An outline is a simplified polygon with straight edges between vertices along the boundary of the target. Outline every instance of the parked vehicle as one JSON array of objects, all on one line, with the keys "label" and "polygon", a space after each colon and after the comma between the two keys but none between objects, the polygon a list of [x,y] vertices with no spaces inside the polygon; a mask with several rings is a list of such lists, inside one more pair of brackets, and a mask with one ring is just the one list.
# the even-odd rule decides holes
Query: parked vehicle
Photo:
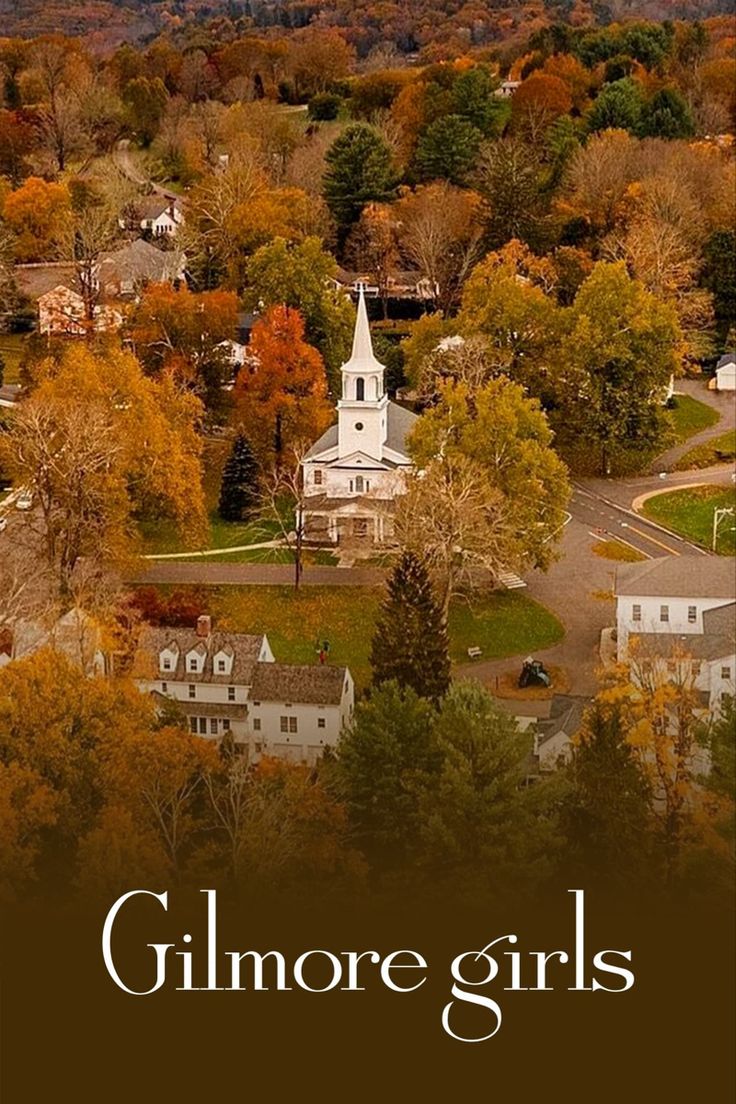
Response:
[{"label": "parked vehicle", "polygon": [[23,511],[31,510],[33,503],[33,492],[27,489],[20,492],[15,504],[17,509]]}]

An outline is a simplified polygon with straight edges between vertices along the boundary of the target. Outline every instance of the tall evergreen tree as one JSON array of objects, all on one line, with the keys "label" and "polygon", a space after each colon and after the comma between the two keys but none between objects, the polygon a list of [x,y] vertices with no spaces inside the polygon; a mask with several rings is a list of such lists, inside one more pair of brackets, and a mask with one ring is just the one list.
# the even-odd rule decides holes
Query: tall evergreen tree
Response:
[{"label": "tall evergreen tree", "polygon": [[587,714],[568,772],[570,789],[561,809],[562,828],[567,840],[567,866],[603,881],[632,882],[645,871],[647,858],[651,852],[652,837],[649,807],[651,795],[647,781],[637,761],[634,749],[627,741],[620,710],[614,709],[607,711],[596,706]]},{"label": "tall evergreen tree", "polygon": [[444,615],[434,596],[426,567],[416,554],[404,551],[388,582],[388,593],[379,615],[372,643],[371,658],[374,685],[394,679],[401,687],[413,689],[419,696],[438,702],[450,686],[450,665],[447,629]]},{"label": "tall evergreen tree", "polygon": [[235,440],[229,457],[223,470],[218,511],[221,518],[228,521],[240,521],[245,519],[252,513],[257,499],[258,489],[258,464],[245,434],[239,433]]},{"label": "tall evergreen tree", "polygon": [[326,154],[326,168],[323,185],[324,197],[343,234],[359,217],[366,204],[370,202],[381,202],[391,199],[395,193],[396,179],[390,148],[380,134],[371,126],[360,122],[347,127],[334,142]]}]

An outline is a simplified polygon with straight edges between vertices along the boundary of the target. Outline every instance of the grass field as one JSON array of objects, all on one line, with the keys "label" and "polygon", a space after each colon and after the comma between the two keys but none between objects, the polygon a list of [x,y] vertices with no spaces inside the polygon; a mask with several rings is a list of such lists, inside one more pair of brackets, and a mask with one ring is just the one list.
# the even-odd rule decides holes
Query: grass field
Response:
[{"label": "grass field", "polygon": [[705,468],[733,461],[736,457],[736,430],[732,429],[712,439],[689,450],[675,465],[675,469],[683,471]]},{"label": "grass field", "polygon": [[3,359],[5,365],[4,376],[4,384],[19,383],[19,368],[24,346],[25,335],[16,334],[0,335],[0,355]]},{"label": "grass field", "polygon": [[[712,486],[701,486],[657,495],[647,500],[642,507],[643,514],[707,548],[711,549],[714,509],[736,506],[736,491],[732,488]],[[727,516],[720,529],[717,550],[722,555],[736,555],[736,534],[731,527],[736,521]]]},{"label": "grass field", "polygon": [[697,433],[717,423],[719,419],[719,413],[710,406],[687,395],[674,396],[675,405],[671,411],[675,431],[678,441],[685,441]]},{"label": "grass field", "polygon": [[592,547],[594,554],[606,559],[622,562],[637,562],[642,561],[647,558],[634,548],[620,541],[614,539],[597,541]]},{"label": "grass field", "polygon": [[[331,662],[349,666],[359,686],[366,686],[370,676],[369,656],[374,625],[382,598],[382,589],[306,587],[297,593],[290,587],[263,587],[213,588],[209,593],[209,606],[219,626],[236,631],[267,633],[277,659],[286,662],[315,663],[318,642],[329,640]],[[467,649],[478,645],[486,659],[529,653],[549,646],[563,638],[563,627],[548,610],[517,592],[504,591],[479,597],[471,603],[457,602],[451,607],[449,623],[452,659],[454,663],[468,662]]]}]

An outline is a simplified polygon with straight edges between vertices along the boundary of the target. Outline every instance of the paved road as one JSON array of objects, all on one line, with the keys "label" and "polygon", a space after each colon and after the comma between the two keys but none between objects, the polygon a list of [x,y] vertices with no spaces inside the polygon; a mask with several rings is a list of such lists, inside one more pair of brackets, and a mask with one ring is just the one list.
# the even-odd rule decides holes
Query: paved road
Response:
[{"label": "paved road", "polygon": [[[166,584],[183,585],[293,585],[295,571],[291,565],[156,561],[145,567],[139,569],[129,581],[137,584],[148,585]],[[378,586],[384,578],[384,572],[374,568],[316,566],[305,568],[302,579],[303,585],[340,586]]]},{"label": "paved road", "polygon": [[[569,508],[574,518],[581,524],[587,526],[590,537],[601,539],[613,538],[630,546],[648,558],[688,555],[709,555],[703,549],[687,540],[669,532],[637,515],[627,506],[621,505],[606,494],[581,484],[575,484]],[[658,484],[653,489],[662,490]]]}]

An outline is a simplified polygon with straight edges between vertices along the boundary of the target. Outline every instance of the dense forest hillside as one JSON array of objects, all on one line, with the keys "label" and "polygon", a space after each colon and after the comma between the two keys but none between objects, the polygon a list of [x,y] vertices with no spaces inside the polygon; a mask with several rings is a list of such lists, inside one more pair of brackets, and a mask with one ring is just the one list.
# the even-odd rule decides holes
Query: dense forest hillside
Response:
[{"label": "dense forest hillside", "polygon": [[434,44],[476,46],[511,41],[558,21],[577,28],[633,18],[658,20],[706,18],[731,11],[731,0],[522,0],[392,0],[379,4],[374,0],[326,0],[322,3],[311,3],[307,0],[23,0],[0,0],[0,25],[5,35],[30,37],[56,32],[87,37],[90,46],[101,50],[122,42],[142,42],[163,31],[174,31],[216,21],[223,35],[250,29],[298,29],[313,21],[340,27],[362,56],[380,44],[411,54]]}]

